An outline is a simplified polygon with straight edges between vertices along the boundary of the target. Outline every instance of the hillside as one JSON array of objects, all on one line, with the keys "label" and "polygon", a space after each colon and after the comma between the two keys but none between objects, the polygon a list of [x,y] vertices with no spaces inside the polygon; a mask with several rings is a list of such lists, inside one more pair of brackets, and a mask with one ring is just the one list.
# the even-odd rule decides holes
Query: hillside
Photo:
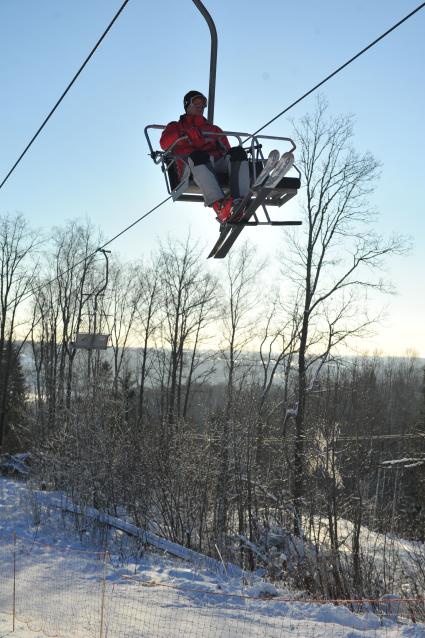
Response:
[{"label": "hillside", "polygon": [[[167,552],[144,548],[138,539],[131,538],[120,530],[108,531],[105,525],[82,525],[77,515],[64,515],[57,507],[58,493],[49,505],[50,494],[40,500],[21,482],[0,477],[0,558],[2,577],[0,581],[0,636],[8,635],[12,629],[13,589],[13,534],[16,533],[16,625],[14,635],[18,638],[53,635],[82,637],[99,635],[101,625],[102,635],[111,638],[115,636],[166,636],[170,638],[181,636],[232,636],[281,638],[327,636],[334,638],[372,637],[376,638],[415,637],[425,636],[425,625],[413,624],[399,614],[398,623],[395,617],[401,606],[387,598],[380,603],[380,617],[369,609],[355,615],[345,606],[304,602],[302,593],[279,589],[255,576],[232,577],[223,570],[202,570],[192,562],[171,557]],[[109,554],[106,559],[103,547],[106,542]]]}]

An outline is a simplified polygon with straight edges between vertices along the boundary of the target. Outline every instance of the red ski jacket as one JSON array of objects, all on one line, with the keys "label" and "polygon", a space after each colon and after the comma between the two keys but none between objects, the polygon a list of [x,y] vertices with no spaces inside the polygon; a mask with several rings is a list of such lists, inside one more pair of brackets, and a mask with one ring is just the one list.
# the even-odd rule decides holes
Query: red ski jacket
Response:
[{"label": "red ski jacket", "polygon": [[[200,115],[189,115],[185,114],[180,117],[179,121],[170,122],[166,127],[161,136],[160,143],[162,149],[166,150],[174,142],[179,138],[187,134],[187,130],[191,128],[196,128],[203,132],[223,132],[219,127],[209,123],[207,119]],[[230,144],[225,135],[221,136],[206,136],[200,144],[195,146],[189,139],[182,140],[173,149],[173,153],[181,155],[189,155],[195,150],[204,150],[214,157],[219,157],[224,155],[230,148]]]}]

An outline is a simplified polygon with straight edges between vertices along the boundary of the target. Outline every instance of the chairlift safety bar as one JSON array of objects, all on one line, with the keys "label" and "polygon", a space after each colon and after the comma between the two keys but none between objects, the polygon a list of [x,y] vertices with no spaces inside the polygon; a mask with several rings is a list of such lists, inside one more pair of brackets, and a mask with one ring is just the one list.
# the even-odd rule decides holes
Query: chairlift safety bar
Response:
[{"label": "chairlift safety bar", "polygon": [[[187,136],[183,136],[177,139],[169,148],[164,151],[155,151],[152,146],[147,129],[165,130],[166,126],[153,124],[145,127],[144,131],[150,151],[151,151],[150,155],[155,163],[159,164],[162,160],[158,156],[162,156],[163,154],[170,153],[176,144],[183,140],[188,139]],[[251,142],[250,146],[253,148],[258,147],[260,139],[274,140],[279,141],[286,141],[291,143],[291,149],[287,152],[293,152],[296,148],[296,144],[292,139],[288,137],[264,135],[258,135],[251,138]],[[222,136],[231,137],[235,137],[241,146],[242,144],[242,137],[250,136],[250,134],[245,132],[227,131],[219,132],[205,132],[204,134],[209,136],[224,137]]]}]

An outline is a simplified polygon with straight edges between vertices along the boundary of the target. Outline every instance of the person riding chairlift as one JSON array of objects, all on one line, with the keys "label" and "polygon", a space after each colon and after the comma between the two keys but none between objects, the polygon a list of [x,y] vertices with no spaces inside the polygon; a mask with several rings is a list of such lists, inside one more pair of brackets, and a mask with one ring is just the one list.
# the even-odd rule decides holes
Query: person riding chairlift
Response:
[{"label": "person riding chairlift", "polygon": [[[202,133],[223,133],[222,129],[212,124],[204,117],[203,112],[207,105],[207,99],[200,91],[189,91],[184,97],[184,103],[185,114],[181,115],[179,121],[173,121],[168,124],[162,134],[160,141],[161,148],[166,150],[179,138],[185,136],[189,138],[179,142],[173,149],[174,154],[186,157],[194,181],[201,191],[204,198],[205,205],[213,208],[220,222],[225,224],[244,196],[248,194],[250,185],[249,168],[246,152],[241,146],[231,147],[226,136],[204,135]],[[228,174],[230,182],[230,196],[226,198],[216,176],[220,173]],[[177,162],[178,169],[181,176],[183,166],[183,162]]]}]

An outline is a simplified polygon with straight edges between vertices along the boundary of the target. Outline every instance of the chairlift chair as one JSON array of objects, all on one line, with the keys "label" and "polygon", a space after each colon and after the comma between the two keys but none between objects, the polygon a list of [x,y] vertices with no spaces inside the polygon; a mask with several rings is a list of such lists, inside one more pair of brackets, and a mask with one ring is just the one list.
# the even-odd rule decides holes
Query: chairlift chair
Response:
[{"label": "chairlift chair", "polygon": [[[87,293],[85,304],[90,298],[94,296],[93,312],[87,314],[87,322],[84,322],[88,329],[83,331],[78,331],[72,345],[74,349],[82,349],[90,351],[106,350],[108,346],[109,335],[99,331],[96,329],[100,322],[98,315],[98,306],[99,299],[103,294],[108,284],[109,270],[108,253],[110,252],[103,249],[98,249],[103,255],[105,259],[105,275],[104,280],[101,286],[98,290]],[[92,325],[94,330],[89,330]]]},{"label": "chairlift chair", "polygon": [[[178,139],[167,150],[155,150],[151,138],[152,130],[161,131],[165,129],[164,125],[151,124],[146,126],[144,130],[150,151],[149,155],[156,164],[160,165],[165,178],[167,191],[174,201],[181,201],[197,203],[203,203],[203,197],[200,190],[191,177],[190,170],[186,156],[176,154],[172,151],[178,143],[187,138],[184,136]],[[247,221],[244,225],[250,226],[257,225],[300,225],[299,221],[272,220],[267,210],[267,206],[281,207],[296,195],[301,184],[301,175],[299,169],[294,165],[292,171],[295,175],[285,176],[273,190],[266,197],[261,207],[264,214],[264,221],[260,221],[255,212],[252,221]],[[275,142],[277,147],[285,143],[290,145],[285,151],[290,153],[294,151],[296,147],[292,138],[266,135],[257,135],[250,138],[250,143],[248,147],[244,147],[248,157],[251,181],[252,183],[264,167],[266,159],[263,153],[262,141]],[[232,131],[224,131],[220,133],[207,133],[207,135],[224,136],[234,138],[242,145],[242,138],[250,137],[248,133]],[[226,196],[230,191],[229,176],[218,173],[217,178]],[[182,163],[184,169],[179,173],[177,166],[178,161]]]},{"label": "chairlift chair", "polygon": [[[260,191],[251,190],[251,199],[245,207],[245,213],[240,221],[233,223],[231,219],[221,227],[219,238],[209,256],[217,258],[225,257],[244,226],[271,225],[300,225],[301,221],[271,220],[267,208],[269,206],[281,207],[296,195],[301,183],[301,173],[294,164],[292,170],[296,175],[284,175],[277,185],[268,188],[266,183]],[[150,137],[152,130],[162,131],[167,127],[163,125],[151,124],[145,127],[144,131],[150,151],[150,155],[155,164],[160,165],[164,175],[167,191],[174,201],[203,203],[203,196],[191,177],[191,173],[186,156],[181,156],[174,152],[176,145],[187,137],[185,136],[179,138],[165,150],[155,150]],[[250,140],[250,145],[244,147],[247,152],[252,185],[266,164],[262,148],[262,141],[275,142],[279,150],[282,143],[289,143],[290,149],[285,151],[290,155],[295,148],[295,144],[291,138],[246,133],[234,131],[210,132],[203,131],[203,135],[220,136],[224,135],[228,138],[235,138],[240,146],[244,146],[242,139]],[[214,120],[214,111],[217,57],[217,32],[214,21],[201,0],[191,0],[205,20],[209,28],[211,39],[208,109],[207,119],[211,124]],[[230,193],[229,177],[225,175],[216,175],[225,195]],[[261,208],[263,212],[263,221],[259,220],[257,213]],[[178,171],[178,163],[183,167],[183,171]]]}]

